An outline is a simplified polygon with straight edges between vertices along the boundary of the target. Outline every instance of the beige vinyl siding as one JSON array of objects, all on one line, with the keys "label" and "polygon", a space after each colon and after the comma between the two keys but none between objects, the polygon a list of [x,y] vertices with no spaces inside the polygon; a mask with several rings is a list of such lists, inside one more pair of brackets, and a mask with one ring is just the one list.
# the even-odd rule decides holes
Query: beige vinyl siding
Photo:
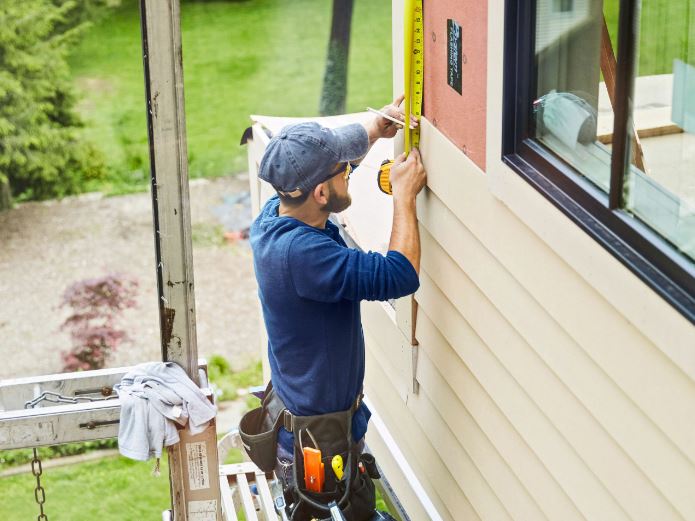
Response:
[{"label": "beige vinyl siding", "polygon": [[[450,345],[425,313],[421,312],[419,319],[419,334],[428,363],[420,366],[420,378],[424,381],[438,376],[431,368],[436,368],[440,377],[451,385],[450,393],[443,384],[438,394],[455,395],[460,404],[458,415],[466,418],[459,435],[464,440],[476,440],[477,451],[471,448],[471,454],[481,453],[475,460],[485,471],[489,481],[510,512],[518,519],[557,519],[574,520],[582,517],[537,456],[531,452],[528,445],[514,428],[509,420],[491,398],[469,368],[462,360],[462,356],[476,358],[468,363],[493,379],[503,377],[504,373],[499,363],[484,350],[480,341],[468,327],[458,327],[453,335],[452,342],[457,337],[465,337],[465,349],[458,351]],[[437,315],[443,321],[461,319],[450,306]],[[470,431],[481,432],[477,437],[471,436]],[[543,511],[538,499],[547,498],[543,502]],[[442,398],[436,398],[435,404]]]},{"label": "beige vinyl siding", "polygon": [[[496,406],[511,430],[506,438],[520,436],[527,448],[509,453],[498,431],[486,433],[492,445],[509,481],[498,483],[494,491],[514,518],[527,519],[529,514],[520,507],[539,509],[550,519],[566,519],[580,515],[590,519],[695,519],[692,489],[695,479],[691,422],[695,412],[695,387],[689,377],[609,304],[489,192],[483,174],[425,120],[422,147],[429,176],[428,190],[418,201],[423,253],[417,335],[422,347],[418,371],[421,395],[454,394],[452,372],[420,378],[430,362],[427,353],[451,349]],[[459,423],[468,413],[478,431],[485,422],[474,403],[460,411],[450,407],[439,412],[459,443],[465,442]],[[462,491],[475,506],[477,495],[470,482],[461,483]],[[478,458],[481,471],[496,458]],[[544,485],[526,475],[535,471],[544,477]],[[496,473],[488,472],[488,483],[495,483]],[[454,443],[441,433],[438,439]]]},{"label": "beige vinyl siding", "polygon": [[[669,347],[654,342],[656,328],[630,321],[622,311],[541,238],[541,230],[530,228],[491,192],[488,178],[428,122],[423,120],[422,148],[428,173],[428,189],[417,199],[422,247],[421,287],[417,293],[417,361],[412,359],[410,298],[398,300],[395,315],[383,303],[365,302],[362,307],[367,356],[366,393],[442,520],[695,519],[695,480],[694,449],[695,386],[687,371],[670,356]],[[389,447],[372,426],[366,439],[413,519],[429,518]],[[545,220],[572,233],[575,226],[524,185],[518,191],[547,214]],[[671,332],[670,345],[695,344],[695,330],[675,327]],[[250,169],[256,209],[270,195],[269,187],[255,178],[255,168]],[[616,268],[598,245],[594,246],[592,271]],[[633,276],[622,267],[613,291],[634,283]],[[256,133],[253,154],[262,154],[264,137]],[[660,306],[661,299],[651,292],[642,306]],[[420,386],[413,391],[413,371]]]},{"label": "beige vinyl siding", "polygon": [[[402,395],[399,400],[388,400],[386,410],[379,408],[379,415],[393,417],[395,412],[399,412],[396,416],[397,432],[392,433],[400,444],[417,447],[409,456],[409,461],[416,459],[437,479],[432,483],[439,494],[446,493],[442,498],[454,519],[460,519],[454,514],[462,508],[461,501],[467,496],[461,492],[464,483],[468,484],[475,499],[471,512],[480,512],[480,518],[511,519],[503,507],[449,427],[425,394],[421,392],[417,395],[409,395],[405,405]],[[385,314],[378,304],[366,303],[363,307],[363,320],[368,351],[383,372],[387,375],[385,379],[380,374],[375,378],[375,366],[369,363],[366,391],[370,399],[381,403],[378,399],[384,392],[383,384],[389,383],[395,394],[398,389],[406,389],[410,378],[403,370],[403,361],[409,356],[403,350],[382,350],[377,348],[372,351],[369,346],[382,345],[377,339],[388,329],[391,336],[403,338],[393,322],[385,323]],[[400,437],[412,435],[415,426],[422,430],[422,435],[414,442]],[[406,406],[400,413],[395,406],[402,404]],[[424,446],[430,451],[430,456],[423,452]],[[441,461],[441,466],[434,464]]]},{"label": "beige vinyl siding", "polygon": [[[407,352],[411,313],[402,299],[397,306],[397,322],[402,335],[398,370],[406,372],[397,382],[376,376],[373,366],[367,369],[370,396],[381,396],[390,385],[406,391],[405,404],[438,452],[447,454],[473,478],[455,481],[480,519],[590,519],[695,520],[695,328],[501,162],[502,50],[503,32],[498,30],[504,12],[502,0],[489,0],[488,172],[484,173],[427,121],[423,121],[421,148],[428,173],[428,188],[417,202],[422,242],[421,289],[417,292],[418,395],[410,387]],[[383,319],[379,325],[369,321],[367,348],[376,364],[387,363],[377,354],[384,347],[374,329],[393,327]],[[407,442],[409,427],[394,417],[388,427],[399,444]],[[397,60],[401,51],[399,39],[394,36],[394,93],[402,91]],[[394,28],[401,24],[402,2],[395,0]],[[450,496],[441,496],[449,512],[455,511]]]},{"label": "beige vinyl siding", "polygon": [[[410,389],[408,327],[401,326],[400,335],[379,304],[365,304],[363,321],[371,360],[381,368],[368,365],[367,388],[372,400],[387,394],[389,426],[395,439],[417,454],[428,444],[438,453],[461,492],[481,519],[695,519],[692,489],[695,482],[695,467],[692,462],[695,387],[691,379],[648,339],[489,192],[483,173],[425,121],[422,148],[429,174],[428,189],[417,201],[422,243],[421,288],[418,292],[417,337],[420,343],[417,365],[418,394]],[[409,418],[416,419],[425,437],[414,448]],[[441,496],[448,512],[456,512],[454,496]],[[409,412],[394,413],[396,395]]]},{"label": "beige vinyl siding", "polygon": [[[428,188],[417,198],[422,247],[421,287],[417,293],[417,348],[411,347],[411,298],[397,300],[395,316],[381,303],[364,302],[362,310],[367,365],[364,391],[420,483],[414,483],[379,430],[371,426],[366,439],[413,521],[428,519],[427,506],[415,492],[420,485],[441,519],[452,520],[688,520],[695,518],[695,328],[501,161],[503,0],[489,0],[488,24],[487,169],[484,173],[425,119],[422,123],[421,149],[428,174]],[[393,0],[394,95],[402,92],[402,0]],[[249,159],[254,209],[271,193],[267,185],[257,180]],[[256,130],[251,152],[258,162],[268,137]]]},{"label": "beige vinyl siding", "polygon": [[[416,335],[420,343],[416,366],[419,391],[413,392],[409,298],[398,300],[396,322],[382,303],[364,303],[362,308],[367,354],[366,392],[442,519],[660,519],[695,519],[692,490],[695,484],[693,429],[695,386],[684,370],[594,288],[491,193],[484,174],[424,120],[422,146],[430,186],[417,200],[422,242],[421,287],[416,296],[418,303]],[[419,520],[423,510],[390,454],[391,450],[371,428],[367,438],[408,510]],[[270,191],[260,182],[253,196],[263,201]],[[558,213],[553,216],[570,229],[573,225]],[[593,269],[602,268],[599,256]],[[251,184],[258,182],[252,169]]]},{"label": "beige vinyl siding", "polygon": [[[467,519],[474,520],[480,519],[461,490],[432,443],[427,437],[425,430],[400,398],[392,385],[379,386],[378,392],[371,384],[366,383],[365,392],[395,437],[401,451],[405,454],[409,464],[413,467],[427,494],[435,506],[442,519],[449,520]],[[366,359],[370,376],[368,380],[384,384],[391,384],[388,361],[373,356],[376,351],[368,351]],[[370,446],[373,432],[368,432],[367,442]],[[381,455],[376,452],[377,461],[381,462]],[[372,339],[366,338],[367,342],[373,345]],[[399,495],[403,495],[401,490],[397,490]],[[386,475],[390,479],[390,474]]]}]

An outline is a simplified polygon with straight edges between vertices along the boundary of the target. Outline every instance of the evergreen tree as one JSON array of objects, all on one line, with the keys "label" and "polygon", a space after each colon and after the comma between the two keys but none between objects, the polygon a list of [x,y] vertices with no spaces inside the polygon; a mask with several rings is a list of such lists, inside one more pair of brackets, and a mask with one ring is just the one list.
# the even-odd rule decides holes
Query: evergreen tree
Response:
[{"label": "evergreen tree", "polygon": [[8,183],[12,194],[19,200],[59,197],[80,191],[86,181],[104,176],[104,162],[96,148],[79,137],[80,120],[74,110],[75,98],[65,56],[85,25],[73,14],[78,2],[63,0],[23,0],[19,2],[2,0],[0,4],[0,186],[0,194],[7,191]]}]

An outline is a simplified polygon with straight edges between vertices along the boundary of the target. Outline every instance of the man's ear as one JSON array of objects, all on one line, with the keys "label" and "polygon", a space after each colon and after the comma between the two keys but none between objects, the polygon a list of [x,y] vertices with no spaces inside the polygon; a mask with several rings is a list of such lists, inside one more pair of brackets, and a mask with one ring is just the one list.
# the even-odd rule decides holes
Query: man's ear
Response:
[{"label": "man's ear", "polygon": [[327,182],[319,183],[314,189],[313,194],[314,199],[318,204],[322,206],[328,203],[329,193]]}]

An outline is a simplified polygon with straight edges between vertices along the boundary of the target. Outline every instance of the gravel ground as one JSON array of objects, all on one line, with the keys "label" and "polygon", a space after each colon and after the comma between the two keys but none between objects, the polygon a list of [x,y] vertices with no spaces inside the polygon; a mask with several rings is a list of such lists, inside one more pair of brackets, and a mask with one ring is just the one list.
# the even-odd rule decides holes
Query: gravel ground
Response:
[{"label": "gravel ground", "polygon": [[[160,346],[150,194],[104,197],[99,194],[87,194],[56,201],[23,204],[0,214],[0,360],[0,379],[61,372],[61,352],[70,347],[70,338],[60,327],[68,312],[59,306],[64,289],[75,281],[116,272],[134,276],[139,283],[138,306],[124,313],[121,323],[133,340],[121,346],[107,364],[113,367],[160,359]],[[222,239],[223,226],[218,218],[235,195],[247,190],[248,182],[242,175],[234,179],[196,180],[190,184],[194,256],[194,271],[199,357],[218,353],[226,357],[235,369],[241,369],[259,357],[259,314],[251,251],[246,240],[229,244]]]}]

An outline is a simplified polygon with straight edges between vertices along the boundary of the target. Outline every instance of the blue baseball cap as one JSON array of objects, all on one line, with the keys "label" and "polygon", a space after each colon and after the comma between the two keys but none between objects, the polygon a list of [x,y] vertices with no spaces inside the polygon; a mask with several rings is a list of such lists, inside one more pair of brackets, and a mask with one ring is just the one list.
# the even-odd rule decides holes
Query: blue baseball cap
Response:
[{"label": "blue baseball cap", "polygon": [[365,129],[361,124],[356,123],[332,129],[326,128],[315,122],[304,122],[287,126],[271,139],[261,160],[258,177],[268,182],[281,194],[291,197],[297,197],[312,190],[317,185],[327,180],[334,175],[336,164],[360,159],[368,152],[369,140]]}]

